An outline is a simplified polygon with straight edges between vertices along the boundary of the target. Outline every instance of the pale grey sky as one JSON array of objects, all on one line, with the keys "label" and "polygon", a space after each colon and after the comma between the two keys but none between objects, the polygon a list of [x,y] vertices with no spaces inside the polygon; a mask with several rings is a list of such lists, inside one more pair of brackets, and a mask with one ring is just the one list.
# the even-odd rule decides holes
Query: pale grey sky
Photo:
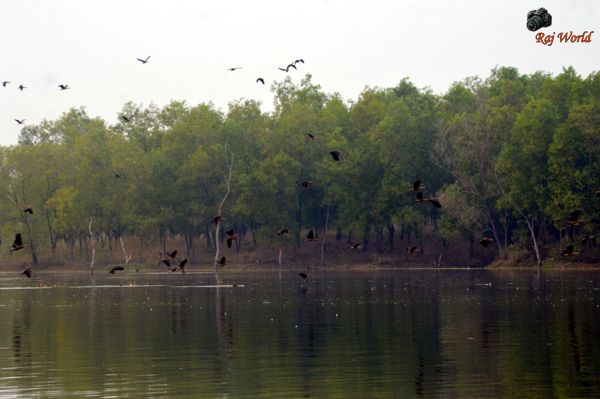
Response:
[{"label": "pale grey sky", "polygon": [[[327,92],[339,92],[346,99],[356,99],[365,86],[392,87],[406,76],[419,87],[429,87],[441,94],[452,82],[474,75],[486,77],[494,66],[516,66],[523,74],[541,70],[557,74],[566,66],[572,65],[583,77],[600,68],[600,3],[596,0],[547,0],[543,2],[527,0],[451,0],[439,1],[405,0],[360,1],[348,0],[261,1],[107,0],[3,0],[0,35],[2,54],[0,64],[0,81],[12,81],[6,88],[0,87],[0,145],[16,144],[20,128],[13,119],[26,119],[28,124],[56,118],[71,107],[85,106],[89,115],[102,117],[109,123],[116,122],[118,112],[126,101],[163,106],[173,99],[186,101],[191,105],[208,101],[225,111],[229,102],[242,98],[259,99],[266,111],[272,110],[271,82],[286,77],[277,67],[302,57],[307,62],[288,74],[298,83],[306,72]],[[545,33],[596,31],[588,44],[555,43],[550,47],[535,43],[534,34],[525,27],[526,11],[544,6],[553,15],[553,24]],[[56,86],[61,83],[69,84],[70,90],[62,92]],[[151,60],[143,66],[135,59],[149,56]],[[259,75],[267,81],[265,87],[254,82]],[[225,68],[242,65],[241,71],[229,72]],[[16,88],[21,83],[29,88],[22,92]]]}]

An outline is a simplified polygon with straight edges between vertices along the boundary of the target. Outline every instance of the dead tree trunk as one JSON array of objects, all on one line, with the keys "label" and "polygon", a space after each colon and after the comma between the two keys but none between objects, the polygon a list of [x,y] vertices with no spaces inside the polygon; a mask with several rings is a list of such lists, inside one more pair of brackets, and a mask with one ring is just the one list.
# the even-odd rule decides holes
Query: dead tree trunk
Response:
[{"label": "dead tree trunk", "polygon": [[[230,192],[230,184],[231,180],[234,156],[232,152],[231,157],[229,164],[229,169],[227,178],[225,179],[226,185],[226,192],[218,207],[218,216],[221,217],[222,215],[222,208]],[[220,248],[220,241],[219,237],[221,221],[216,224],[215,237],[215,248],[216,248],[214,261],[213,266],[215,273],[217,273],[217,265],[219,264]]]},{"label": "dead tree trunk", "polygon": [[97,238],[96,236],[92,231],[92,224],[93,220],[94,219],[90,218],[89,226],[88,227],[90,236],[90,240],[92,245],[92,251],[90,265],[90,274],[93,275],[94,273],[95,251],[96,251]]}]

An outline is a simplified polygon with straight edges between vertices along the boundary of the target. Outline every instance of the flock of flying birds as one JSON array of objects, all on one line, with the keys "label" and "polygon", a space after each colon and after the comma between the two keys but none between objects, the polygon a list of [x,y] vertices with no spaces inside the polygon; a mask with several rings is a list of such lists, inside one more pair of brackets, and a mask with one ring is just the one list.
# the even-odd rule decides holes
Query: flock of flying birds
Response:
[{"label": "flock of flying birds", "polygon": [[[187,257],[180,260],[177,256],[178,251],[174,250],[165,254],[159,253],[159,262],[165,265],[172,272],[181,271],[185,274],[185,266],[188,261]],[[411,191],[416,193],[416,203],[421,205],[427,202],[439,210],[442,206],[438,198],[432,197],[426,198],[423,192],[426,187],[421,184],[421,180],[416,180],[413,184]],[[25,249],[21,233],[17,233],[9,253]],[[570,216],[567,227],[573,228],[584,223],[579,217],[578,213],[574,212]],[[231,248],[233,242],[240,237],[232,230],[226,230],[226,238],[227,247]],[[304,64],[304,60],[300,58],[293,61],[284,68],[278,67],[279,71],[289,72],[292,68],[296,70],[299,63]],[[573,244],[569,245],[560,251],[562,255],[568,257],[578,255]],[[493,243],[493,238],[483,236],[479,241],[482,247],[487,247]],[[341,158],[341,151],[332,149],[329,153],[335,162],[339,162]],[[305,235],[308,242],[317,241],[318,237],[312,229]],[[419,253],[419,248],[415,246],[406,246],[406,254],[411,255]],[[580,239],[581,244],[585,244],[596,237],[588,234]],[[361,247],[361,243],[349,240],[350,249],[355,250]],[[312,186],[312,182],[306,180],[298,183],[299,187],[306,188]],[[124,266],[115,266],[108,272],[112,274],[124,270]],[[144,58],[136,58],[140,63],[145,65],[150,61],[151,55]],[[286,227],[277,231],[278,237],[290,233]],[[28,268],[20,274],[32,278],[32,268]],[[222,256],[218,262],[219,266],[223,267],[227,264],[226,257]],[[128,123],[133,120],[133,116],[121,115],[121,119]],[[317,141],[317,136],[311,133],[306,133],[309,141]],[[70,89],[69,84],[59,84],[58,88],[62,91]],[[223,220],[221,216],[215,216],[212,221],[217,225]],[[297,275],[305,280],[310,276],[306,273],[302,272]],[[264,85],[266,80],[259,76],[255,81]],[[29,207],[21,211],[33,215],[33,209]],[[20,125],[24,124],[27,119],[18,119],[13,120]],[[232,72],[243,68],[240,66],[226,68]],[[8,81],[2,81],[2,87],[6,88],[12,82]],[[16,87],[21,91],[28,88],[22,84]],[[596,196],[600,198],[600,189],[595,191]],[[122,177],[118,172],[114,177],[119,178]]]}]

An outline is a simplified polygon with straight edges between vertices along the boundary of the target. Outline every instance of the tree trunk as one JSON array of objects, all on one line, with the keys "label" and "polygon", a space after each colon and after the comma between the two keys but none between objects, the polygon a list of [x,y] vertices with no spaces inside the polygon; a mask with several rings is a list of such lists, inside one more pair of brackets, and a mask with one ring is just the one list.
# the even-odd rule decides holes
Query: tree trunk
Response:
[{"label": "tree trunk", "polygon": [[393,224],[389,224],[388,227],[388,245],[392,253],[394,250],[394,237],[395,229]]}]

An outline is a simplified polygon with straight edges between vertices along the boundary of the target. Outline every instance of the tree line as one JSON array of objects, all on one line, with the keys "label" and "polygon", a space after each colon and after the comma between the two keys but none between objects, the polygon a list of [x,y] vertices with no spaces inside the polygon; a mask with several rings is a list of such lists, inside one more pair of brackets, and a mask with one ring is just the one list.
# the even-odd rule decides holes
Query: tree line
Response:
[{"label": "tree line", "polygon": [[[229,154],[235,154],[229,197],[222,210],[223,222],[241,237],[235,242],[238,252],[246,240],[270,247],[288,247],[294,252],[305,244],[305,233],[311,228],[319,238],[327,232],[337,240],[361,242],[360,252],[404,253],[400,240],[418,236],[422,247],[431,241],[466,246],[472,256],[481,239],[487,238],[492,256],[502,260],[517,254],[530,263],[571,254],[593,263],[600,258],[593,236],[600,223],[600,76],[599,72],[581,78],[572,67],[555,76],[542,72],[523,74],[513,67],[497,67],[485,79],[473,77],[454,83],[443,95],[419,88],[406,78],[393,88],[365,88],[357,100],[345,101],[338,93],[326,93],[306,75],[298,85],[288,79],[273,84],[274,110],[265,114],[257,101],[236,100],[223,112],[207,102],[193,106],[177,100],[161,108],[126,103],[113,123],[89,116],[83,108],[69,110],[57,119],[23,127],[16,146],[0,147],[0,232],[6,252],[15,233],[21,232],[32,262],[37,263],[41,251],[54,257],[61,246],[72,259],[87,251],[90,240],[139,240],[140,245],[165,247],[168,237],[182,237],[188,257],[196,260],[199,244],[212,249],[223,233],[216,237],[213,219],[226,190]],[[411,190],[414,180],[423,182],[425,198],[438,198],[443,208],[417,204]],[[334,161],[328,152],[340,151],[340,162]],[[283,228],[290,230],[288,235],[276,234]],[[30,206],[34,214],[22,212]]]}]

